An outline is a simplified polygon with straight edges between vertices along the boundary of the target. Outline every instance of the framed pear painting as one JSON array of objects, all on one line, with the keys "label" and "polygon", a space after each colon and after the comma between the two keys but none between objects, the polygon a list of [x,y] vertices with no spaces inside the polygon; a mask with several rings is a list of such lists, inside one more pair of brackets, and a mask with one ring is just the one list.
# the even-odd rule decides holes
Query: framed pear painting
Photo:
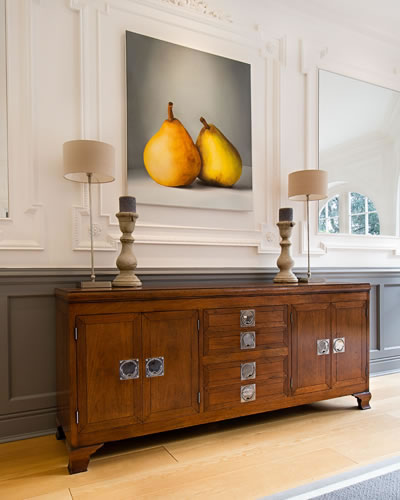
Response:
[{"label": "framed pear painting", "polygon": [[252,211],[251,84],[249,64],[127,31],[126,36],[128,193],[136,197],[138,203],[168,206],[247,211]]}]

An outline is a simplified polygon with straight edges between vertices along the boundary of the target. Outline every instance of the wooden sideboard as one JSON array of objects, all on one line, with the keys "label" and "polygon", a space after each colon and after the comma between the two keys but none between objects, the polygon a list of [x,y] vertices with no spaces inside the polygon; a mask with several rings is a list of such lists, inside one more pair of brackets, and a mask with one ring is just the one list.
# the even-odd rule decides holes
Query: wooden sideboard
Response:
[{"label": "wooden sideboard", "polygon": [[155,285],[135,289],[101,290],[57,289],[57,437],[66,439],[69,452],[69,472],[73,473],[86,471],[91,455],[106,442],[298,405],[350,394],[355,396],[361,409],[369,408],[369,284],[305,284],[291,285],[214,283]]}]

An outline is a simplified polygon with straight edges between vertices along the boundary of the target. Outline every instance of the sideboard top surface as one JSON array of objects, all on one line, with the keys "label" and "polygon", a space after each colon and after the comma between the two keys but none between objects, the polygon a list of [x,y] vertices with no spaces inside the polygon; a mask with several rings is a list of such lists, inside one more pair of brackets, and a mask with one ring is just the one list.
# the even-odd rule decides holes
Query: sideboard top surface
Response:
[{"label": "sideboard top surface", "polygon": [[216,281],[197,281],[181,283],[172,281],[168,283],[165,282],[146,284],[138,288],[86,289],[76,288],[56,289],[56,296],[60,299],[69,302],[117,301],[130,300],[144,300],[166,298],[175,298],[235,296],[271,295],[269,296],[306,294],[315,293],[322,294],[327,293],[368,292],[372,286],[368,283],[316,283],[280,284],[253,282]]}]

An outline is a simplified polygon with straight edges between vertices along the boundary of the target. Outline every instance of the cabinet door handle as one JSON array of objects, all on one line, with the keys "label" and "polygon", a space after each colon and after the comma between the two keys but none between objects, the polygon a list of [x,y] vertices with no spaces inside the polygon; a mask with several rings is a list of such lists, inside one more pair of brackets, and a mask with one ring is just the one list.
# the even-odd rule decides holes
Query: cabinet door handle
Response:
[{"label": "cabinet door handle", "polygon": [[344,353],[345,351],[345,338],[343,337],[341,338],[335,338],[333,341],[333,352],[336,353]]},{"label": "cabinet door handle", "polygon": [[330,339],[320,339],[318,340],[317,341],[317,354],[320,355],[328,355],[330,351]]},{"label": "cabinet door handle", "polygon": [[126,360],[120,360],[119,364],[119,368],[120,380],[125,380],[138,379],[139,377],[139,360],[137,359],[130,359]]},{"label": "cabinet door handle", "polygon": [[256,332],[250,331],[252,332],[241,332],[240,335],[240,346],[241,350],[252,349],[256,348]]},{"label": "cabinet door handle", "polygon": [[255,326],[255,312],[254,308],[249,310],[241,310],[240,313],[240,326],[243,327]]},{"label": "cabinet door handle", "polygon": [[152,358],[146,358],[145,363],[145,368],[146,376],[147,378],[154,377],[164,376],[164,357],[154,357]]},{"label": "cabinet door handle", "polygon": [[241,386],[240,392],[241,398],[241,402],[245,402],[254,401],[256,398],[256,384],[248,384],[250,385]]},{"label": "cabinet door handle", "polygon": [[256,377],[256,362],[248,362],[246,363],[241,363],[241,380],[246,380],[255,379]]}]

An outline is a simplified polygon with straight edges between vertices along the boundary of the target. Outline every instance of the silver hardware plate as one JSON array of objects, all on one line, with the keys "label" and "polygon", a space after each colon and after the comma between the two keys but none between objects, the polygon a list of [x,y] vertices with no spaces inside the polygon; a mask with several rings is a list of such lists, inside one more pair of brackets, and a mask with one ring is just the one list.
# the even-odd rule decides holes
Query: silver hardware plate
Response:
[{"label": "silver hardware plate", "polygon": [[241,398],[241,402],[248,402],[256,400],[256,384],[248,384],[250,385],[241,386],[240,391]]},{"label": "silver hardware plate", "polygon": [[126,360],[120,360],[119,364],[119,368],[120,380],[126,380],[135,379],[139,378],[139,360],[137,359],[130,359]]},{"label": "silver hardware plate", "polygon": [[318,340],[317,341],[317,354],[320,355],[328,355],[330,351],[330,339],[320,339]]},{"label": "silver hardware plate", "polygon": [[345,338],[343,337],[341,338],[335,338],[333,341],[333,352],[336,353],[344,353],[345,351]]},{"label": "silver hardware plate", "polygon": [[255,379],[256,377],[256,362],[248,362],[246,363],[241,363],[241,380],[246,380]]},{"label": "silver hardware plate", "polygon": [[155,357],[151,358],[146,358],[145,363],[145,367],[146,377],[155,377],[164,376],[164,357]]},{"label": "silver hardware plate", "polygon": [[241,310],[240,313],[240,326],[243,327],[248,327],[255,326],[255,312],[254,308],[249,310]]},{"label": "silver hardware plate", "polygon": [[240,335],[240,347],[242,350],[253,349],[256,347],[256,332],[252,331],[250,332],[241,332]]}]

